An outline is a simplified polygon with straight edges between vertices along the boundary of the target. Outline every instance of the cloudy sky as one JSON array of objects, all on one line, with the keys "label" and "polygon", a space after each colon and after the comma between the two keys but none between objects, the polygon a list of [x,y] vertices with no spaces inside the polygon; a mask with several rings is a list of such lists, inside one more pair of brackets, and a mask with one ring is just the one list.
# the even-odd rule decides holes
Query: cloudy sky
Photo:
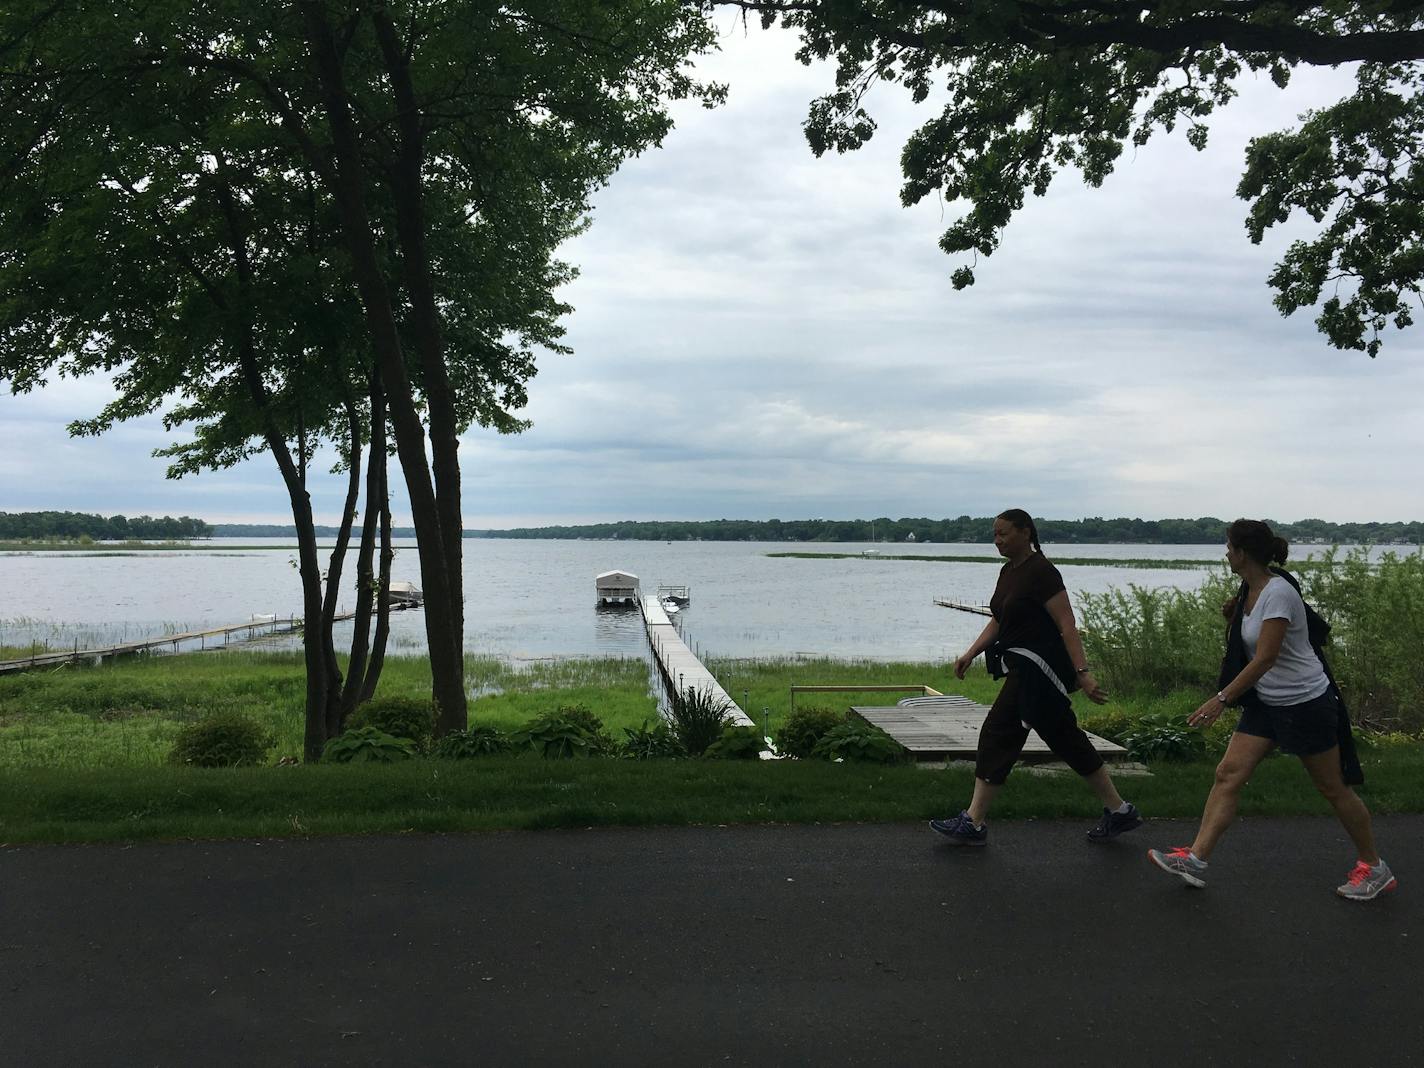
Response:
[{"label": "cloudy sky", "polygon": [[[1306,313],[1282,320],[1264,283],[1290,233],[1252,247],[1243,228],[1246,206],[1233,193],[1250,136],[1292,125],[1300,111],[1335,100],[1351,85],[1346,72],[1301,72],[1284,94],[1262,78],[1213,121],[1210,148],[1198,154],[1178,135],[1157,136],[1095,191],[1067,173],[1015,218],[998,253],[978,265],[976,286],[956,294],[948,279],[958,262],[935,245],[957,209],[935,200],[900,208],[898,150],[926,113],[891,86],[871,98],[880,132],[861,152],[815,160],[800,133],[808,102],[831,84],[830,70],[796,64],[793,38],[721,16],[722,51],[701,65],[706,76],[730,83],[730,103],[714,112],[686,106],[665,146],[629,163],[597,198],[593,228],[565,250],[583,274],[563,295],[577,309],[567,324],[575,356],[547,356],[531,386],[532,429],[515,438],[472,431],[462,443],[466,526],[483,528],[606,520],[987,515],[1015,505],[1046,517],[1246,515],[1351,520],[1424,518],[1424,481],[1416,476],[1424,429],[1416,411],[1424,382],[1424,327],[1389,336],[1379,359],[1329,349]],[[98,440],[69,440],[63,427],[109,399],[105,382],[65,383],[26,397],[0,397],[0,508],[195,515],[214,521],[290,521],[278,475],[266,456],[232,471],[171,483],[149,452],[169,439],[155,420],[133,422]],[[333,477],[315,490],[319,521],[335,522],[341,490]]]}]

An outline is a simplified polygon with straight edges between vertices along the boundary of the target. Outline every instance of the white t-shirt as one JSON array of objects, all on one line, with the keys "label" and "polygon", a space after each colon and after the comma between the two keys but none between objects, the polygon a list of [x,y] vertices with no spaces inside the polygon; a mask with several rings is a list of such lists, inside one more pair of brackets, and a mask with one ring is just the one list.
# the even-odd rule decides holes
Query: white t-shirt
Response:
[{"label": "white t-shirt", "polygon": [[1289,581],[1274,575],[1261,592],[1252,610],[1243,617],[1242,636],[1248,655],[1254,658],[1263,622],[1269,619],[1287,619],[1287,629],[1278,659],[1256,684],[1255,689],[1262,702],[1276,707],[1303,703],[1323,694],[1329,688],[1329,681],[1309,641],[1304,601]]}]

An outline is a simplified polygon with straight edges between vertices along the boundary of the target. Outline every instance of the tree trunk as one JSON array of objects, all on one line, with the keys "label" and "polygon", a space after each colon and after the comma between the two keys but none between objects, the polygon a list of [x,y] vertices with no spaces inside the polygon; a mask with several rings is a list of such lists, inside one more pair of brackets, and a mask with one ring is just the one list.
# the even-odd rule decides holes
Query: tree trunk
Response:
[{"label": "tree trunk", "polygon": [[[403,278],[411,307],[415,354],[420,367],[430,428],[431,457],[449,585],[442,591],[425,590],[427,602],[434,594],[449,597],[455,655],[463,660],[464,593],[463,588],[463,533],[457,419],[445,358],[440,315],[430,270],[422,181],[425,152],[423,125],[409,70],[408,53],[402,46],[388,12],[376,6],[371,15],[397,106],[398,150],[390,172]],[[462,714],[437,723],[437,734],[466,727],[468,719]]]},{"label": "tree trunk", "polygon": [[384,464],[381,473],[382,498],[380,526],[381,546],[380,573],[377,585],[378,608],[376,629],[366,676],[362,686],[360,700],[365,701],[373,697],[381,674],[389,632],[389,618],[390,614],[389,593],[391,568],[394,552],[391,542],[391,519],[385,469]]},{"label": "tree trunk", "polygon": [[246,240],[231,190],[223,174],[224,162],[219,159],[216,190],[228,226],[238,281],[239,305],[230,313],[243,378],[251,399],[261,418],[264,438],[277,464],[288,492],[298,540],[300,573],[303,593],[303,645],[306,674],[304,757],[307,762],[319,761],[325,742],[328,683],[325,645],[322,634],[323,609],[320,568],[310,498],[305,486],[305,463],[299,469],[272,414],[268,394],[256,356],[249,317],[251,272]]},{"label": "tree trunk", "polygon": [[452,611],[452,585],[441,514],[425,450],[425,436],[406,369],[389,286],[381,270],[365,200],[361,154],[342,75],[341,62],[322,4],[306,0],[302,6],[332,140],[334,159],[332,191],[341,217],[343,235],[352,258],[352,267],[386,389],[397,450],[409,494],[413,522],[416,528],[423,589],[429,593],[424,606],[438,733],[466,725],[467,719],[462,652],[457,646],[461,616]]},{"label": "tree trunk", "polygon": [[362,699],[368,660],[371,620],[376,594],[373,563],[378,517],[385,511],[384,470],[386,459],[384,430],[385,412],[378,371],[372,370],[370,386],[370,445],[366,479],[366,500],[357,565],[357,594],[352,638],[346,680],[340,703],[339,726],[343,725]]},{"label": "tree trunk", "polygon": [[321,624],[328,679],[326,722],[327,738],[335,737],[341,732],[343,716],[341,711],[342,675],[334,649],[334,623],[341,591],[341,579],[360,491],[361,421],[354,405],[348,398],[345,404],[350,444],[349,449],[348,487],[337,537],[329,559]]}]

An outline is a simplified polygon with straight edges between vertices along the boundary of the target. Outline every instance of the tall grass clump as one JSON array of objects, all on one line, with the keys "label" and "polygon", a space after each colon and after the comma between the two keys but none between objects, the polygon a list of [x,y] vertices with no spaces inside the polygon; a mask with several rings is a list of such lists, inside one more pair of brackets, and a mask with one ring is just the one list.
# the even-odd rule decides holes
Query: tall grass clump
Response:
[{"label": "tall grass clump", "polygon": [[[1332,626],[1326,655],[1356,724],[1371,730],[1417,732],[1424,729],[1424,553],[1385,553],[1372,562],[1368,547],[1357,547],[1343,553],[1336,547],[1297,572],[1304,596]],[[1179,689],[1200,690],[1216,687],[1227,627],[1220,608],[1238,590],[1239,580],[1223,568],[1195,590],[1151,589],[1133,586],[1100,594],[1082,593],[1076,598],[1083,615],[1084,650],[1107,688],[1124,695],[1163,695]]]},{"label": "tall grass clump", "polygon": [[1373,730],[1416,732],[1424,728],[1424,551],[1402,555],[1388,551],[1372,563],[1366,548],[1358,547],[1342,554],[1334,547],[1322,559],[1327,565],[1301,575],[1304,595],[1333,626],[1327,655],[1355,721]]},{"label": "tall grass clump", "polygon": [[235,767],[262,764],[269,749],[276,743],[272,732],[248,716],[235,712],[227,711],[216,713],[182,728],[178,733],[168,758],[170,763],[205,768]]},{"label": "tall grass clump", "polygon": [[700,756],[720,738],[731,716],[731,707],[726,700],[717,695],[710,689],[689,687],[682,691],[673,693],[669,700],[668,719],[670,732],[679,745],[691,756]]},{"label": "tall grass clump", "polygon": [[1226,624],[1221,611],[1222,603],[1234,595],[1239,581],[1224,566],[1195,589],[1147,588],[1131,584],[1125,589],[1114,588],[1100,594],[1079,593],[1076,600],[1083,617],[1082,634],[1086,655],[1100,681],[1111,691],[1165,693],[1182,688],[1214,687],[1224,650]]}]

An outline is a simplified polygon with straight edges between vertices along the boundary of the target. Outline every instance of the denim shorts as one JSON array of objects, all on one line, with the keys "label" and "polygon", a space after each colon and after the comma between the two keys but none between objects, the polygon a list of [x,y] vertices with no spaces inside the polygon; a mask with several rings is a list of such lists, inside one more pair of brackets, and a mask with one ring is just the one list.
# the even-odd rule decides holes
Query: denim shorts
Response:
[{"label": "denim shorts", "polygon": [[1326,752],[1338,744],[1338,700],[1334,688],[1330,687],[1321,695],[1303,703],[1286,706],[1275,706],[1257,702],[1243,707],[1236,732],[1274,740],[1281,752],[1302,756],[1308,756]]}]

